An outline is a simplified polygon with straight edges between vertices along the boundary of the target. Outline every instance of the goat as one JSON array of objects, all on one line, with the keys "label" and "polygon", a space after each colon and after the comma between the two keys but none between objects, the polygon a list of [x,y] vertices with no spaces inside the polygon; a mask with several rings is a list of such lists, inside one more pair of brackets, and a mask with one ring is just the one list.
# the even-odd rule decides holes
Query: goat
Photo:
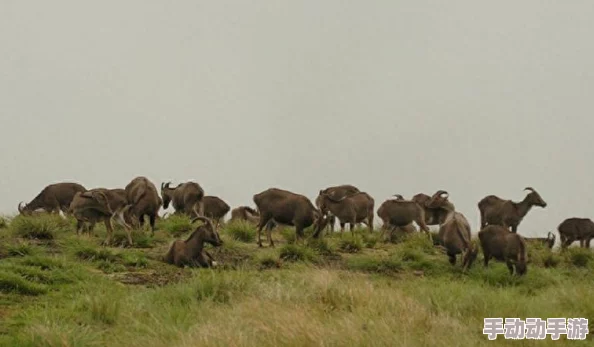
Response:
[{"label": "goat", "polygon": [[479,232],[478,236],[484,256],[484,266],[487,267],[490,259],[493,257],[498,261],[505,262],[511,274],[513,275],[515,266],[515,271],[517,275],[524,275],[527,271],[527,250],[526,243],[523,237],[516,233],[511,232],[505,227],[498,225],[488,225]]},{"label": "goat", "polygon": [[516,233],[518,226],[533,206],[538,206],[544,208],[548,205],[533,188],[529,187],[523,189],[531,192],[520,202],[514,202],[510,200],[504,200],[494,195],[490,195],[485,197],[479,201],[478,206],[480,213],[480,219],[481,229],[488,225],[499,225],[507,228],[511,228],[512,233]]},{"label": "goat", "polygon": [[224,201],[218,197],[214,196],[203,196],[203,208],[204,216],[213,220],[216,228],[218,227],[224,217],[230,210],[230,206]]},{"label": "goat", "polygon": [[[258,226],[258,246],[262,248],[261,235],[261,230],[272,220],[277,224],[295,226],[297,238],[302,238],[304,229],[312,225],[314,226],[314,237],[318,238],[321,230],[323,230],[327,223],[327,217],[315,207],[308,198],[303,195],[276,188],[270,188],[253,196],[253,200],[260,214],[260,220]],[[271,236],[271,230],[267,228],[267,236],[270,247],[274,247],[274,243]]]},{"label": "goat", "polygon": [[563,250],[576,240],[580,240],[580,247],[585,248],[590,248],[591,239],[594,238],[594,222],[588,218],[583,218],[573,217],[564,220],[558,227],[557,229],[560,235],[561,246]]},{"label": "goat", "polygon": [[346,223],[349,223],[351,233],[354,235],[354,226],[358,223],[365,223],[369,228],[371,233],[373,230],[374,208],[374,199],[368,194],[364,192],[361,192],[345,196],[341,198],[337,199],[320,190],[317,202],[319,201],[320,210],[328,211],[338,218],[340,222],[341,232],[341,236],[344,231],[344,227]]},{"label": "goat", "polygon": [[385,230],[389,228],[392,231],[399,227],[406,227],[414,221],[424,231],[425,231],[431,239],[430,231],[425,222],[425,210],[417,203],[411,200],[389,199],[382,203],[378,209],[377,214],[383,222],[382,230],[380,236],[383,237]]},{"label": "goat", "polygon": [[197,216],[190,221],[193,223],[198,220],[200,220],[206,223],[196,228],[194,231],[185,241],[177,240],[173,242],[169,250],[163,258],[164,262],[181,267],[187,266],[194,267],[207,267],[216,266],[216,263],[210,254],[204,248],[204,243],[209,243],[213,246],[218,247],[224,243],[220,238],[212,223],[208,218],[201,216]]},{"label": "goat", "polygon": [[78,192],[74,197],[69,207],[70,211],[77,221],[77,226],[76,233],[80,233],[85,222],[91,223],[89,231],[93,229],[95,223],[103,221],[106,227],[107,233],[107,237],[103,244],[108,245],[111,243],[113,231],[112,221],[117,215],[120,224],[126,229],[128,244],[132,246],[132,240],[130,232],[131,227],[126,223],[124,215],[129,207],[125,198],[125,191],[121,189],[111,189],[97,188],[82,192]]},{"label": "goat", "polygon": [[161,206],[162,200],[159,196],[155,185],[145,177],[140,176],[135,178],[129,183],[125,187],[127,201],[130,206],[129,211],[131,218],[138,222],[137,226],[141,228],[144,224],[144,215],[148,216],[150,220],[150,226],[152,235],[154,235],[156,217]]},{"label": "goat", "polygon": [[431,198],[427,205],[428,208],[437,209],[443,209],[449,212],[439,229],[439,238],[442,242],[448,256],[450,264],[455,265],[457,254],[462,254],[462,262],[463,272],[471,267],[478,254],[478,249],[473,246],[471,238],[471,228],[468,221],[462,213],[456,212],[455,207],[448,199],[449,195],[445,190],[438,190]]},{"label": "goat", "polygon": [[525,241],[528,243],[540,243],[544,245],[551,250],[554,245],[556,240],[556,236],[552,232],[548,232],[547,237],[524,237]]},{"label": "goat", "polygon": [[87,189],[80,184],[71,182],[64,182],[47,185],[33,200],[23,206],[23,202],[19,203],[18,208],[19,213],[23,215],[31,215],[35,210],[42,209],[50,213],[54,213],[67,212],[74,197],[79,192],[85,192]]},{"label": "goat", "polygon": [[[346,196],[361,192],[358,188],[352,185],[348,184],[341,185],[331,186],[320,191],[330,196],[335,199],[341,199]],[[329,227],[331,232],[334,232],[334,228],[336,217],[323,208],[321,206],[321,197],[319,194],[315,201],[316,206],[321,212],[327,216],[328,220],[327,224]]]},{"label": "goat", "polygon": [[170,203],[171,203],[177,214],[181,213],[192,217],[196,213],[199,215],[204,215],[204,207],[203,200],[205,193],[202,187],[198,183],[192,182],[181,183],[177,187],[173,188],[170,187],[171,182],[161,183],[161,194],[163,197],[163,208],[167,209]]}]

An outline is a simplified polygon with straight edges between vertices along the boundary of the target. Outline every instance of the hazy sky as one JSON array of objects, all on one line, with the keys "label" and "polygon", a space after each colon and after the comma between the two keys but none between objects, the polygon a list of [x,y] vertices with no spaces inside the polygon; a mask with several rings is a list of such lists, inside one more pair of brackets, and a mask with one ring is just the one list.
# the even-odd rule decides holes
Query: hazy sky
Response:
[{"label": "hazy sky", "polygon": [[209,195],[219,195],[231,205],[253,204],[252,195],[270,187],[281,187],[314,198],[320,188],[351,182],[376,198],[376,208],[391,194],[411,195],[443,189],[475,228],[478,224],[477,201],[489,193],[521,201],[526,186],[534,186],[548,204],[547,209],[533,208],[518,229],[524,235],[546,234],[568,216],[594,217],[594,93],[594,2],[589,0],[559,1],[528,0],[487,2],[477,1],[172,1],[46,1],[0,0],[0,85],[1,149],[0,212],[14,213],[19,200],[29,201],[48,183],[74,179],[87,187],[124,187],[134,176],[143,175],[155,182],[197,180]]}]

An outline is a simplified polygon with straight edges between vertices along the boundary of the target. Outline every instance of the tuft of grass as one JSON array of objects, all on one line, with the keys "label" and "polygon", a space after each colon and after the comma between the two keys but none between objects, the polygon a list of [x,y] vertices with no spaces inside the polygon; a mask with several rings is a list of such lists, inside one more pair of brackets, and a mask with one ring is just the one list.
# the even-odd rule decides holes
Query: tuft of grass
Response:
[{"label": "tuft of grass", "polygon": [[48,216],[40,216],[30,217],[20,216],[11,223],[11,230],[16,237],[31,239],[52,240],[56,238],[57,232],[65,227],[63,223],[64,222],[60,217]]},{"label": "tuft of grass", "polygon": [[33,246],[25,242],[20,242],[16,244],[7,245],[7,254],[10,256],[16,257],[20,257],[37,254],[38,250]]},{"label": "tuft of grass", "polygon": [[366,272],[377,273],[390,274],[397,273],[404,270],[404,266],[401,260],[400,260],[395,257],[385,257],[369,256],[361,256],[349,258],[347,262],[347,268],[352,270]]},{"label": "tuft of grass", "polygon": [[144,268],[148,267],[149,262],[145,254],[140,252],[126,252],[128,253],[123,253],[121,256],[123,265],[128,266],[139,268]]},{"label": "tuft of grass", "polygon": [[554,268],[558,266],[558,265],[561,261],[560,257],[558,255],[551,253],[549,253],[543,260],[543,265],[547,268]]},{"label": "tuft of grass", "polygon": [[75,254],[80,260],[98,261],[115,262],[119,257],[109,249],[105,248],[101,248],[83,247],[75,252]]},{"label": "tuft of grass", "polygon": [[356,253],[360,252],[363,248],[363,243],[360,238],[359,238],[355,236],[354,238],[350,237],[351,238],[344,238],[339,241],[339,243],[338,248],[342,251],[348,253]]},{"label": "tuft of grass", "polygon": [[325,256],[330,256],[335,254],[336,252],[335,247],[329,243],[327,239],[323,238],[317,238],[319,239],[311,238],[307,240],[307,246],[311,248],[317,252],[319,254]]},{"label": "tuft of grass", "polygon": [[28,266],[33,266],[41,268],[43,270],[48,270],[61,269],[65,268],[65,263],[61,260],[56,258],[39,256],[30,256],[23,259],[20,264]]},{"label": "tuft of grass", "polygon": [[236,293],[242,293],[249,287],[250,279],[248,275],[242,272],[228,273],[222,273],[216,274],[212,271],[206,270],[199,271],[200,277],[196,284],[197,298],[198,301],[210,301],[218,303],[229,303]]},{"label": "tuft of grass", "polygon": [[362,236],[363,244],[365,248],[374,248],[379,240],[379,235],[375,234],[363,233]]},{"label": "tuft of grass", "polygon": [[190,222],[190,218],[184,215],[172,215],[165,219],[160,219],[157,223],[157,228],[160,230],[164,230],[166,233],[175,237],[179,237],[193,229],[193,227]]},{"label": "tuft of grass", "polygon": [[0,229],[3,229],[8,228],[9,224],[8,219],[4,217],[0,217]]},{"label": "tuft of grass", "polygon": [[228,223],[224,228],[224,233],[228,234],[232,239],[243,242],[248,243],[254,242],[256,238],[257,231],[256,227],[252,224],[246,221],[239,220]]},{"label": "tuft of grass", "polygon": [[280,227],[279,230],[280,233],[283,238],[287,243],[288,244],[294,244],[296,241],[296,233],[294,229],[295,228],[284,227]]},{"label": "tuft of grass", "polygon": [[280,250],[280,259],[287,261],[298,262],[296,261],[309,262],[314,262],[318,260],[316,253],[311,248],[294,244],[290,244],[283,246]]},{"label": "tuft of grass", "polygon": [[25,295],[38,295],[47,293],[47,288],[44,286],[39,284],[33,283],[27,280],[20,275],[2,270],[0,270],[0,292],[9,294],[10,293],[15,293]]},{"label": "tuft of grass", "polygon": [[586,267],[592,263],[594,256],[590,249],[578,247],[575,247],[567,249],[567,253],[568,261],[572,264],[577,267]]}]

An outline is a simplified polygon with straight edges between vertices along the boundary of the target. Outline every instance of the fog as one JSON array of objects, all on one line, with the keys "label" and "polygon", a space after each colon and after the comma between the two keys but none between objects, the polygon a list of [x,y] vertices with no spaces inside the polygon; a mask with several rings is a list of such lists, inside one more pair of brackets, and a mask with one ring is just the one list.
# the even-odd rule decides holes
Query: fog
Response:
[{"label": "fog", "polygon": [[488,3],[472,1],[291,1],[60,1],[5,1],[0,2],[0,86],[1,148],[0,213],[14,214],[19,201],[30,201],[46,184],[73,180],[88,187],[123,188],[134,176],[145,175],[158,186],[164,181],[182,182],[191,179],[201,184],[208,195],[217,195],[233,206],[253,204],[252,195],[272,186],[315,197],[320,188],[350,182],[373,196],[377,206],[396,192],[408,198],[417,193],[448,189],[452,203],[478,228],[477,202],[488,193],[517,201],[525,197],[524,187],[533,186],[548,204],[545,209],[534,207],[519,226],[519,234],[544,236],[568,216],[592,217],[594,213],[592,148],[594,71],[594,1],[501,1]]}]

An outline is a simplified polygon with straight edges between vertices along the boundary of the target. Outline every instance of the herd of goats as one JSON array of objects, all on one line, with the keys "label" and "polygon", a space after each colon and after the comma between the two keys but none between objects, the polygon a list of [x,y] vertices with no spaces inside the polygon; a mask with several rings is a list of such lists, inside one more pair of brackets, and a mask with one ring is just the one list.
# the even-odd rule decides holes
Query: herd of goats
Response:
[{"label": "herd of goats", "polygon": [[[217,247],[223,244],[217,231],[219,224],[230,210],[230,206],[218,197],[205,195],[203,188],[198,183],[188,182],[172,187],[170,182],[161,184],[160,196],[155,185],[145,177],[136,177],[123,189],[87,188],[77,183],[67,182],[51,184],[46,187],[28,204],[19,203],[18,212],[23,215],[45,212],[71,215],[77,220],[76,233],[92,231],[96,223],[104,222],[107,232],[105,244],[111,244],[113,231],[113,220],[123,226],[126,231],[128,244],[132,245],[131,230],[143,227],[147,215],[153,235],[159,210],[173,205],[174,214],[183,214],[192,218],[192,223],[199,220],[203,222],[186,240],[178,240],[173,243],[164,258],[167,263],[183,266],[195,266],[208,267],[215,265],[214,259],[204,248],[205,242]],[[252,196],[256,207],[241,206],[231,210],[231,220],[244,220],[257,225],[257,244],[262,248],[261,231],[266,230],[269,246],[275,247],[270,232],[277,225],[295,226],[297,239],[302,239],[306,228],[313,227],[313,237],[317,239],[328,226],[334,232],[334,223],[338,219],[342,233],[347,223],[351,231],[358,224],[364,224],[373,232],[375,200],[368,194],[351,185],[340,185],[320,190],[314,205],[306,196],[277,188],[271,188]],[[431,237],[428,225],[439,225],[439,246],[445,250],[451,264],[456,264],[456,255],[461,255],[464,271],[469,268],[478,255],[478,248],[471,240],[471,228],[465,216],[456,210],[446,191],[440,190],[432,195],[418,194],[408,200],[397,194],[382,203],[377,210],[377,216],[383,221],[381,237],[386,230],[409,232],[417,231],[413,222]],[[484,255],[484,266],[493,258],[506,264],[511,274],[515,272],[519,275],[526,273],[527,241],[542,242],[551,249],[555,242],[555,235],[550,232],[546,238],[525,238],[517,233],[518,226],[533,206],[546,207],[546,203],[533,188],[527,187],[528,193],[522,201],[516,202],[489,195],[479,201],[480,221],[479,242]],[[589,248],[591,240],[594,236],[594,222],[587,218],[567,218],[557,228],[563,249],[579,239],[581,247]]]}]

